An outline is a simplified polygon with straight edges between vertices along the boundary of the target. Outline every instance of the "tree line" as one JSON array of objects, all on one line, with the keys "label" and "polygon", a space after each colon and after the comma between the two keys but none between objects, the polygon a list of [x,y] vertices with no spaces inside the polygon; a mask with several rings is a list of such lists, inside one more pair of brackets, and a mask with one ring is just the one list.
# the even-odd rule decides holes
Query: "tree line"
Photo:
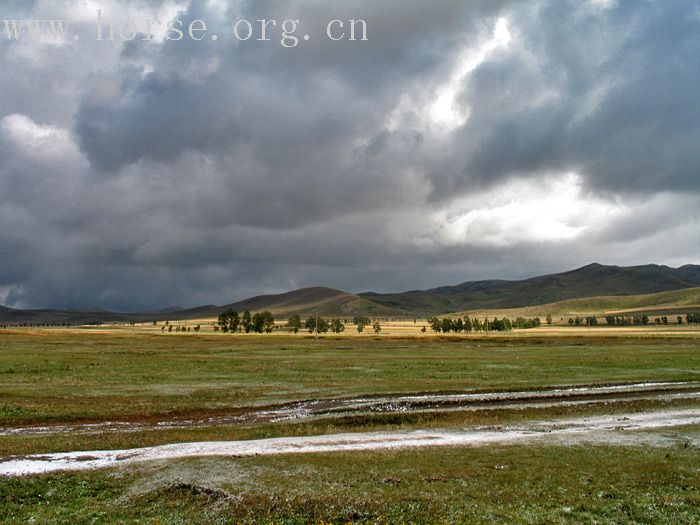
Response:
[{"label": "tree line", "polygon": [[[345,330],[346,324],[342,319],[336,318],[327,320],[319,316],[310,316],[303,322],[301,317],[295,314],[288,318],[287,329],[297,334],[300,330],[305,329],[310,333],[325,333],[330,332],[338,334]],[[374,321],[364,316],[358,315],[353,318],[352,322],[356,327],[358,333],[362,333],[365,327],[371,324],[375,333],[378,333],[382,330],[379,321]]]},{"label": "tree line", "polygon": [[611,326],[624,326],[633,325],[644,326],[649,324],[649,317],[645,313],[640,315],[628,316],[621,316],[607,315],[605,318],[607,324]]},{"label": "tree line", "polygon": [[[229,309],[219,315],[215,329],[227,333],[251,332],[256,333],[269,333],[273,331],[275,324],[275,320],[271,312],[267,311],[252,314],[247,310],[241,315],[236,311]],[[326,333],[330,332],[338,334],[345,330],[346,324],[344,320],[337,318],[327,320],[320,316],[309,316],[306,320],[302,320],[300,316],[296,314],[289,317],[286,326],[289,331],[296,333],[303,329],[311,333]],[[362,333],[365,327],[371,325],[375,333],[379,333],[381,329],[380,323],[363,316],[355,316],[352,321],[358,332]]]},{"label": "tree line", "polygon": [[598,321],[597,317],[593,316],[582,317],[576,316],[576,317],[568,319],[568,324],[572,326],[588,326],[590,327],[598,325]]},{"label": "tree line", "polygon": [[[631,316],[611,315],[606,315],[604,319],[608,326],[648,326],[652,321],[647,314],[636,314]],[[568,324],[578,326],[598,326],[598,320],[595,316],[585,317],[578,317],[568,318]],[[700,314],[687,313],[685,317],[686,324],[700,324]],[[653,319],[653,323],[657,325],[670,325],[674,320],[666,316],[661,316]],[[680,325],[684,322],[684,317],[679,315],[675,317],[675,323]]]},{"label": "tree line", "polygon": [[[631,326],[629,325],[643,326],[648,325],[651,321],[647,314],[640,314],[642,315],[626,316],[613,316],[609,315],[605,317],[607,324],[613,326]],[[685,322],[689,324],[695,324],[700,323],[700,314],[687,313],[685,317]],[[674,320],[670,320],[668,316],[655,317],[653,323],[659,325],[669,325]],[[676,324],[683,324],[684,321],[683,316],[676,316],[675,321]]]},{"label": "tree line", "polygon": [[514,321],[506,317],[500,319],[496,317],[491,320],[487,318],[481,320],[476,317],[472,318],[465,316],[462,318],[443,318],[433,317],[428,319],[428,323],[433,331],[437,333],[446,333],[453,332],[457,333],[466,332],[488,332],[492,331],[501,332],[509,331],[513,329],[525,329],[540,327],[541,322],[539,318],[534,318],[528,319],[521,317],[516,318]]},{"label": "tree line", "polygon": [[217,324],[220,330],[225,333],[232,333],[243,332],[248,333],[252,332],[257,333],[272,333],[275,321],[273,315],[267,310],[252,315],[247,309],[240,317],[238,312],[231,309],[219,314]]}]

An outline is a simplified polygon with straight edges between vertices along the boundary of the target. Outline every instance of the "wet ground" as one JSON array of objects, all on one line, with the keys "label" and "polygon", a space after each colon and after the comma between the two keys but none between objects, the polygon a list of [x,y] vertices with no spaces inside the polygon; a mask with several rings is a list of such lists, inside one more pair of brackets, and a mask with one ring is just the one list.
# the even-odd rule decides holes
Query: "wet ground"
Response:
[{"label": "wet ground", "polygon": [[436,412],[459,410],[473,411],[503,409],[546,408],[556,406],[574,406],[580,404],[608,404],[639,400],[700,400],[700,382],[649,382],[642,383],[595,386],[577,385],[556,388],[536,390],[492,392],[421,393],[333,399],[319,399],[259,407],[243,407],[212,415],[196,417],[175,417],[161,420],[92,422],[56,425],[42,425],[0,428],[0,436],[21,435],[43,435],[57,433],[93,434],[107,432],[135,432],[158,429],[174,429],[299,421],[377,413]]},{"label": "wet ground", "polygon": [[[641,444],[654,445],[643,432],[692,425],[700,425],[700,408],[693,409],[656,411],[610,416],[600,416],[534,421],[517,425],[471,428],[460,431],[427,430],[340,434],[241,441],[186,443],[126,450],[73,452],[30,456],[0,460],[0,475],[8,476],[93,469],[114,466],[127,466],[139,462],[185,458],[217,456],[240,457],[265,455],[362,451],[447,446],[480,446],[545,441],[573,443],[593,439],[613,442],[618,434],[638,435]],[[700,446],[699,439],[690,445]]]}]

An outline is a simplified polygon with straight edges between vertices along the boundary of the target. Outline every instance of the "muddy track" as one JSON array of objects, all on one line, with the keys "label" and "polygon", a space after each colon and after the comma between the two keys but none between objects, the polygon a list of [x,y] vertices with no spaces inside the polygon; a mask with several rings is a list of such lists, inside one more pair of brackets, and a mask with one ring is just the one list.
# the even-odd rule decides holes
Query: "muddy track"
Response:
[{"label": "muddy track", "polygon": [[[584,442],[587,437],[594,437],[600,442],[609,439],[612,443],[616,434],[642,430],[654,430],[689,425],[700,425],[700,408],[683,410],[646,412],[612,416],[600,416],[536,421],[518,425],[466,429],[462,431],[430,431],[376,432],[281,438],[244,441],[186,443],[126,450],[74,452],[31,456],[0,460],[0,475],[11,476],[46,473],[57,471],[75,471],[117,466],[125,466],[148,461],[217,456],[238,457],[287,454],[349,452],[446,446],[483,446],[497,444],[529,443],[534,441],[555,442],[564,440],[568,443]],[[692,446],[700,446],[699,441]]]},{"label": "muddy track", "polygon": [[492,392],[428,393],[311,400],[259,407],[245,407],[232,409],[228,412],[198,417],[180,417],[151,421],[121,421],[14,427],[0,428],[0,436],[21,435],[43,435],[61,433],[96,434],[106,432],[135,432],[162,429],[179,429],[266,423],[289,422],[379,414],[420,412],[477,411],[500,409],[546,408],[584,404],[608,404],[644,400],[670,401],[675,400],[700,400],[700,382],[649,382],[643,383],[596,386],[572,386],[538,390]]}]

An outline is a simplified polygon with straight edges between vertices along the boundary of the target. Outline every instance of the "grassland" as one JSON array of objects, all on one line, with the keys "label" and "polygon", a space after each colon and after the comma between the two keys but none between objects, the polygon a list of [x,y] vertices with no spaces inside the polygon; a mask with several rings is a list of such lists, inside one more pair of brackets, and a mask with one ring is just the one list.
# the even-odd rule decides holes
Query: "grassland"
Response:
[{"label": "grassland", "polygon": [[220,410],[249,405],[318,398],[404,392],[451,391],[470,389],[518,389],[567,384],[592,384],[656,380],[696,380],[700,378],[700,340],[687,338],[643,340],[619,339],[516,338],[466,339],[339,338],[257,337],[174,336],[158,335],[40,332],[2,334],[0,344],[0,425],[137,418]]},{"label": "grassland", "polygon": [[[173,418],[214,417],[242,409],[294,401],[400,393],[538,389],[558,385],[700,380],[700,340],[690,337],[623,338],[546,336],[473,338],[335,337],[268,336],[174,335],[147,332],[35,330],[5,333],[0,336],[0,428],[120,421],[146,425]],[[495,424],[529,418],[598,412],[600,407],[501,410],[442,414],[379,414],[303,422],[169,429],[141,429],[126,433],[94,432],[88,435],[67,431],[49,435],[0,435],[0,455],[39,453],[97,448],[126,448],[175,442],[226,439],[241,439],[395,428],[457,427],[472,424]],[[610,412],[671,406],[666,402],[628,402],[605,408]]]},{"label": "grassland", "polygon": [[544,319],[547,315],[551,315],[557,323],[557,317],[582,316],[592,315],[602,317],[609,314],[620,315],[632,315],[638,313],[645,313],[652,316],[657,315],[663,315],[670,316],[674,323],[676,314],[684,317],[688,312],[696,312],[700,310],[700,288],[685,289],[651,294],[615,296],[588,297],[520,308],[502,309],[479,309],[462,312],[461,315],[468,315],[482,317],[506,316],[512,318],[521,317],[540,317]]},{"label": "grassland", "polygon": [[695,447],[680,444],[672,447],[560,446],[535,445],[482,448],[425,449],[413,451],[247,458],[218,458],[161,462],[130,469],[0,479],[0,520],[4,523],[150,523],[481,523],[697,523],[700,517],[700,457]]},{"label": "grassland", "polygon": [[[0,523],[322,523],[484,523],[496,521],[527,523],[631,522],[650,523],[697,523],[700,518],[700,430],[691,426],[663,445],[629,445],[532,443],[508,446],[464,447],[402,451],[292,455],[273,457],[178,459],[98,471],[0,479]],[[500,337],[379,336],[371,335],[315,338],[300,335],[230,336],[219,334],[162,334],[157,327],[141,326],[86,330],[21,330],[0,332],[0,428],[113,421],[148,422],[163,418],[214,415],[249,407],[303,400],[396,393],[529,390],[558,385],[700,380],[700,342],[695,331],[660,332],[653,326],[639,339],[618,332],[544,329]],[[631,400],[615,404],[468,411],[371,414],[300,422],[271,422],[233,426],[147,430],[123,433],[101,432],[0,436],[0,457],[58,451],[127,448],[167,443],[420,428],[463,428],[475,425],[500,425],[567,416],[620,413],[698,404],[687,399],[676,401]],[[669,429],[654,435],[667,440],[677,431]]]}]

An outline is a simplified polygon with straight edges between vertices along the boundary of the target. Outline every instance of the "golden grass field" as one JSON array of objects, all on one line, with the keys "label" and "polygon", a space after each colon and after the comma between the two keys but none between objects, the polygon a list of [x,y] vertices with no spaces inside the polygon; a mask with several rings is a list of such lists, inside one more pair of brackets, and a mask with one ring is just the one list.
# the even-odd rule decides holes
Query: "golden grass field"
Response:
[{"label": "golden grass field", "polygon": [[[584,336],[652,337],[669,336],[681,336],[700,337],[700,325],[676,324],[660,325],[652,324],[645,326],[606,326],[603,319],[597,327],[569,326],[565,319],[555,319],[551,326],[545,324],[535,329],[512,330],[506,334],[513,337]],[[216,319],[211,318],[183,321],[172,321],[173,331],[161,330],[165,323],[159,322],[156,326],[151,323],[121,324],[105,324],[98,327],[93,326],[75,327],[54,327],[50,329],[60,332],[77,333],[81,332],[100,333],[148,333],[174,337],[178,336],[185,337],[198,335],[192,330],[195,326],[200,325],[200,335],[214,335],[222,337],[253,337],[257,334],[238,333],[234,335],[215,331]],[[348,322],[344,331],[340,334],[329,333],[319,334],[318,338],[356,337],[365,338],[381,337],[453,338],[493,338],[499,334],[479,332],[442,334],[433,332],[426,319],[417,319],[415,323],[413,320],[380,320],[381,332],[377,335],[369,325],[362,333],[358,333],[355,326]],[[303,329],[297,334],[290,333],[285,326],[286,322],[277,320],[274,332],[266,337],[286,336],[302,337],[316,337]],[[470,316],[474,315],[480,318],[508,316],[509,311],[496,312],[469,312]],[[177,326],[190,328],[190,332],[174,331]],[[34,330],[40,332],[47,329],[20,329],[24,332]],[[424,326],[426,331],[421,331]]]}]

